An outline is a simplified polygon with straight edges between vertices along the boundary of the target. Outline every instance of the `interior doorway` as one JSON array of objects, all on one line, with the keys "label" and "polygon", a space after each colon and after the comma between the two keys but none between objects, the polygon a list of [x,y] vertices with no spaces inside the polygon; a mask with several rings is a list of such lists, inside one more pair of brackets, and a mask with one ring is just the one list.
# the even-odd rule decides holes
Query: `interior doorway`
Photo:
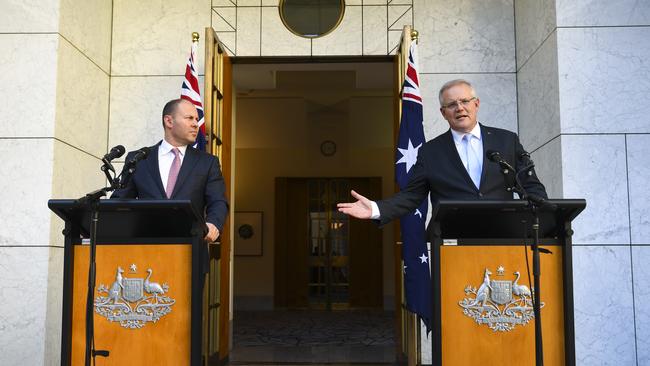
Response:
[{"label": "interior doorway", "polygon": [[237,240],[238,228],[234,227],[232,350],[230,358],[232,364],[305,363],[351,363],[392,364],[395,359],[395,288],[393,226],[379,230],[373,222],[351,219],[338,213],[336,203],[350,200],[350,189],[376,199],[393,193],[394,123],[393,61],[388,57],[380,62],[316,62],[312,61],[271,64],[266,59],[254,64],[249,60],[233,60],[234,112],[234,212],[261,212],[260,248],[238,255]]},{"label": "interior doorway", "polygon": [[371,221],[351,220],[336,209],[337,202],[349,201],[352,187],[359,192],[370,197],[378,197],[381,192],[381,178],[356,178],[276,178],[276,191],[275,294],[275,308],[330,310],[334,309],[365,308],[381,309],[383,305],[382,266],[383,255],[381,232]]}]

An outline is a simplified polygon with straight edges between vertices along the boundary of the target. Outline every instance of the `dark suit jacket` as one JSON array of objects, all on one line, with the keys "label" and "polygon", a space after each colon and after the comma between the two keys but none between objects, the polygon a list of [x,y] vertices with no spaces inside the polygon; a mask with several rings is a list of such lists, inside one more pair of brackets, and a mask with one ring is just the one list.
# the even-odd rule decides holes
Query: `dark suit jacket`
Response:
[{"label": "dark suit jacket", "polygon": [[[206,222],[213,223],[221,232],[227,215],[229,206],[225,196],[225,186],[218,159],[214,156],[188,146],[170,199],[189,199],[197,212],[205,215]],[[110,198],[167,199],[159,169],[158,158],[158,151],[159,143],[151,147],[148,157],[137,164],[135,173],[124,189],[116,190]],[[126,158],[127,162],[134,152],[130,152]]]},{"label": "dark suit jacket", "polygon": [[[390,198],[376,202],[380,212],[379,224],[383,225],[414,210],[426,197],[430,191],[433,204],[439,199],[473,200],[508,200],[513,199],[513,194],[505,189],[504,178],[497,163],[492,162],[485,156],[483,162],[480,189],[475,186],[463,164],[455,146],[451,129],[426,143],[419,149],[417,161],[409,173],[409,183],[406,188]],[[480,124],[484,153],[490,150],[499,151],[502,157],[517,170],[523,165],[519,157],[524,150],[516,134],[506,130],[484,126]],[[545,188],[534,173],[531,177],[521,173],[522,184],[527,192],[547,199]]]}]

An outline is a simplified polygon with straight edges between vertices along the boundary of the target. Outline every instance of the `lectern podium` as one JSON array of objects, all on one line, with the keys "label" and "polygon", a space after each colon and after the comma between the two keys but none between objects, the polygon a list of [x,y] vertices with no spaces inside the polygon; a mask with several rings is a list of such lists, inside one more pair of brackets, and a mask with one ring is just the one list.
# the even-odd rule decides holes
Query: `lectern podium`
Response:
[{"label": "lectern podium", "polygon": [[[431,243],[432,295],[432,364],[438,366],[475,365],[535,365],[535,322],[531,298],[534,294],[531,245],[533,236],[531,229],[533,218],[528,202],[519,200],[509,201],[464,201],[440,200],[433,209],[429,235]],[[575,365],[571,239],[571,222],[585,207],[585,200],[549,200],[547,205],[538,210],[540,247],[551,252],[541,254],[541,311],[544,357],[544,365]]]},{"label": "lectern podium", "polygon": [[[96,242],[96,286],[94,295],[94,349],[110,351],[109,357],[96,357],[97,365],[185,365],[198,366],[201,362],[202,310],[201,293],[204,276],[202,272],[203,239],[205,223],[187,200],[100,200]],[[63,282],[63,314],[61,356],[61,365],[83,365],[85,345],[85,314],[88,276],[89,246],[84,238],[89,238],[91,214],[89,209],[73,200],[50,200],[47,206],[65,221],[64,271]]]}]

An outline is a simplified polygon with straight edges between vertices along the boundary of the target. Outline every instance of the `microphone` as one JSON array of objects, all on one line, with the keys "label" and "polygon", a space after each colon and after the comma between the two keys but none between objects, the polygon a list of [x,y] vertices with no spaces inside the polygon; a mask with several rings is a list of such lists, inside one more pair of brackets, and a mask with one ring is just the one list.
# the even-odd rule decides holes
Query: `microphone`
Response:
[{"label": "microphone", "polygon": [[[499,151],[492,150],[488,150],[486,153],[486,157],[491,161],[499,164],[503,170],[508,170],[515,172],[515,169],[505,160],[504,160]],[[504,173],[508,173],[509,172],[505,171]]]},{"label": "microphone", "polygon": [[105,154],[102,160],[105,163],[107,163],[113,160],[113,159],[121,157],[125,152],[125,149],[123,145],[118,145],[114,147],[106,154]]},{"label": "microphone", "polygon": [[523,166],[518,174],[525,171],[528,176],[532,176],[533,174],[533,169],[535,166],[534,162],[530,159],[530,155],[527,151],[522,151],[518,157],[519,161],[523,164]]},{"label": "microphone", "polygon": [[120,179],[119,188],[123,188],[127,185],[136,169],[136,166],[138,162],[144,159],[149,155],[150,151],[150,147],[143,147],[138,150],[136,150],[126,162],[120,175]]}]

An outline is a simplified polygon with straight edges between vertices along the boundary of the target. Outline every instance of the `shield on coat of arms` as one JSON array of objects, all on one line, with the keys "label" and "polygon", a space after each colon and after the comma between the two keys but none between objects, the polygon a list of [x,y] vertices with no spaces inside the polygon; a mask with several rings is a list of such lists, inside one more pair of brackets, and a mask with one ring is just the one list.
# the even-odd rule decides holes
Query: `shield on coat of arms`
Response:
[{"label": "shield on coat of arms", "polygon": [[123,278],[123,285],[124,286],[123,293],[123,298],[129,302],[134,302],[139,300],[143,298],[144,294],[143,285],[144,280],[141,278],[133,278],[135,279]]},{"label": "shield on coat of arms", "polygon": [[512,300],[512,281],[492,280],[491,283],[492,291],[490,291],[490,296],[491,300],[500,305],[508,303]]}]

